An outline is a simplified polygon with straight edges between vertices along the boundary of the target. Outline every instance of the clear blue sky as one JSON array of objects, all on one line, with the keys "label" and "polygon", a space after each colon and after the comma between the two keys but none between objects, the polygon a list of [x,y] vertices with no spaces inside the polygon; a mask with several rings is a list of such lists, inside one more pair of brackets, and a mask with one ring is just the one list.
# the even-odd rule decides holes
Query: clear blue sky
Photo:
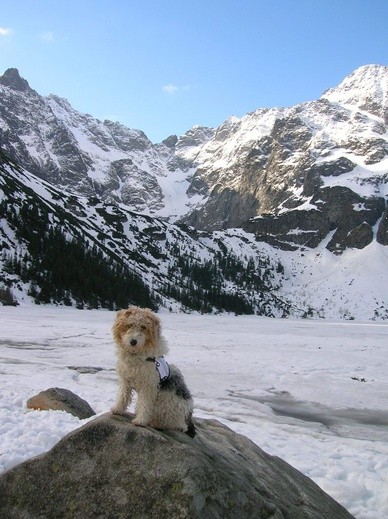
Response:
[{"label": "clear blue sky", "polygon": [[102,119],[109,118],[145,132],[152,141],[158,142],[174,133],[180,135],[194,125],[218,126],[230,115],[241,116],[250,111],[264,107],[288,106],[318,98],[326,89],[336,85],[356,68],[367,63],[388,65],[388,0],[61,0],[0,0],[0,76],[8,68],[15,67],[36,91],[43,95],[54,93],[69,100],[75,109]]}]

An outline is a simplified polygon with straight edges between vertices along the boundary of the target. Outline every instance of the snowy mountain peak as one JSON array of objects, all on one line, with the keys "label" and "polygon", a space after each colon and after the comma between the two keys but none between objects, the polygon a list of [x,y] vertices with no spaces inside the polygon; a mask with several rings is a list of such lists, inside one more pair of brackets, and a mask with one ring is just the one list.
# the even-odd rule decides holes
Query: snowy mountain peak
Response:
[{"label": "snowy mountain peak", "polygon": [[215,130],[212,128],[201,126],[196,125],[190,129],[177,139],[176,147],[179,149],[197,147],[202,145],[208,141],[213,137]]},{"label": "snowy mountain peak", "polygon": [[5,71],[4,75],[0,77],[0,84],[8,87],[14,90],[23,91],[30,90],[30,86],[26,80],[20,76],[18,69],[14,68],[10,68]]},{"label": "snowy mountain peak", "polygon": [[68,111],[72,111],[74,112],[73,108],[71,106],[70,102],[66,99],[54,94],[51,94],[46,97],[47,102],[51,105],[53,106],[57,105],[63,109]]},{"label": "snowy mountain peak", "polygon": [[360,109],[382,118],[388,121],[388,66],[378,65],[366,65],[356,69],[353,73],[348,76],[337,86],[326,91],[321,98],[326,99],[332,102],[350,106]]}]

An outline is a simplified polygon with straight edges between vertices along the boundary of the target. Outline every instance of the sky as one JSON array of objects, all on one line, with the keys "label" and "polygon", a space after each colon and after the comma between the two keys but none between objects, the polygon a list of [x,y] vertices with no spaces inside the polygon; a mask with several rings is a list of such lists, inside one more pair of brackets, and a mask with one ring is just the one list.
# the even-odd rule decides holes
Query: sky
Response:
[{"label": "sky", "polygon": [[75,109],[101,119],[116,120],[131,128],[141,129],[154,142],[159,142],[173,134],[181,135],[195,125],[216,127],[232,115],[239,117],[259,108],[289,106],[319,98],[325,90],[338,84],[357,67],[368,64],[388,65],[388,0],[210,0],[61,0],[0,0],[0,76],[9,68],[17,68],[21,74],[40,95],[56,94],[67,99]]}]

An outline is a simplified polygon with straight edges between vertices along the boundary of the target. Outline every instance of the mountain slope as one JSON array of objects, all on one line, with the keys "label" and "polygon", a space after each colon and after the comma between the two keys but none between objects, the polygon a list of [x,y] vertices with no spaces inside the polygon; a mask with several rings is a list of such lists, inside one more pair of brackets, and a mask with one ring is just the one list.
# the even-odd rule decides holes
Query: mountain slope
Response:
[{"label": "mountain slope", "polygon": [[269,316],[317,317],[368,320],[388,319],[388,286],[386,282],[386,266],[388,262],[388,248],[374,242],[361,250],[350,249],[338,256],[331,254],[322,242],[316,249],[285,251],[255,240],[255,236],[237,228],[209,233],[171,224],[159,219],[129,211],[126,207],[102,203],[96,198],[79,197],[62,191],[26,172],[18,170],[3,159],[0,173],[0,242],[2,253],[0,260],[0,287],[10,288],[14,298],[25,304],[30,300],[41,303],[73,304],[80,308],[119,308],[133,303],[154,307],[160,306],[174,310],[209,312],[228,310],[237,313],[256,313]]},{"label": "mountain slope", "polygon": [[181,137],[172,136],[159,144],[152,144],[142,132],[76,112],[67,101],[54,96],[42,97],[13,68],[0,77],[0,145],[7,155],[0,154],[0,241],[3,251],[0,260],[0,298],[111,308],[133,303],[176,310],[228,311],[276,316],[319,316],[328,318],[387,319],[388,287],[386,269],[388,258],[388,168],[387,95],[388,67],[367,66],[357,70],[334,89],[325,92],[319,100],[292,107],[258,110],[239,119],[232,117],[217,129],[194,127]]},{"label": "mountain slope", "polygon": [[26,293],[38,302],[74,304],[78,306],[105,307],[122,307],[132,303],[155,307],[160,305],[174,309],[192,309],[204,312],[228,310],[238,313],[259,313],[265,315],[303,314],[303,310],[296,308],[271,291],[279,285],[281,266],[277,263],[272,264],[269,256],[238,234],[212,235],[197,233],[149,216],[135,213],[122,206],[103,203],[96,198],[88,198],[69,194],[14,166],[3,156],[0,181],[0,237],[2,250],[0,282],[20,291],[18,299]]}]

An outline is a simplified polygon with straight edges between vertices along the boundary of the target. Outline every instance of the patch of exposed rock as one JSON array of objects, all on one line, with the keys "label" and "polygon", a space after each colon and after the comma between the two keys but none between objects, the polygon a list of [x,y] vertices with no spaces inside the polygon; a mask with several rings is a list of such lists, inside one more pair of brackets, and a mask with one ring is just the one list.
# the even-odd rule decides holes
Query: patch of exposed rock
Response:
[{"label": "patch of exposed rock", "polygon": [[50,388],[30,398],[27,402],[27,408],[38,410],[60,410],[65,411],[81,419],[89,418],[96,414],[89,404],[84,400],[69,390],[62,388]]}]

